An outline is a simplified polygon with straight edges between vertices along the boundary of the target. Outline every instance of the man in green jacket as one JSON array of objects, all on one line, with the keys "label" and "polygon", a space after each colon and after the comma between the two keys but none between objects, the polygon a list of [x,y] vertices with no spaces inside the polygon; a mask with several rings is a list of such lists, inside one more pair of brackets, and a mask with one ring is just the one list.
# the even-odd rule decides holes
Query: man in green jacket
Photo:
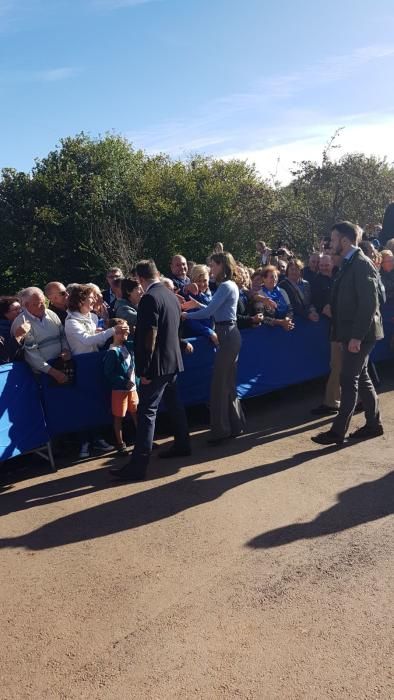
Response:
[{"label": "man in green jacket", "polygon": [[341,398],[340,409],[329,431],[317,435],[311,439],[321,445],[343,444],[357,401],[357,396],[361,399],[365,412],[366,424],[348,437],[359,440],[376,437],[383,434],[383,427],[380,421],[378,399],[373,385],[368,373],[368,358],[377,341],[383,337],[383,329],[379,303],[378,273],[373,264],[357,246],[358,234],[358,226],[345,221],[335,224],[331,232],[331,245],[333,253],[342,257],[343,262],[334,282],[331,301],[332,323],[332,340],[342,344]]}]

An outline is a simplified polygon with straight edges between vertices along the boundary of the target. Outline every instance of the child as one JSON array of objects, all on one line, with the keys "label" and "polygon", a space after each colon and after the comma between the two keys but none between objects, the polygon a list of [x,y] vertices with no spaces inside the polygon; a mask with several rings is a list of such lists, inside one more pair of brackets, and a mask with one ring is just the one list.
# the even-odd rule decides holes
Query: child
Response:
[{"label": "child", "polygon": [[130,332],[128,324],[123,319],[111,319],[110,325],[115,327],[115,331],[112,344],[105,354],[104,361],[104,374],[112,389],[112,397],[111,401],[117,450],[119,454],[127,453],[126,445],[123,440],[122,423],[127,412],[131,415],[135,426],[137,422],[136,418],[138,402],[134,366],[133,343],[127,340]]},{"label": "child", "polygon": [[[210,302],[212,298],[212,294],[209,288],[209,270],[207,266],[203,265],[195,265],[192,270],[191,275],[191,281],[195,286],[197,294],[189,292],[187,301],[182,304],[182,310],[187,311],[191,313],[199,308],[207,306]],[[183,334],[187,336],[205,336],[217,347],[219,343],[217,335],[213,329],[213,323],[212,319],[193,320],[192,315],[184,321],[183,328]]]}]

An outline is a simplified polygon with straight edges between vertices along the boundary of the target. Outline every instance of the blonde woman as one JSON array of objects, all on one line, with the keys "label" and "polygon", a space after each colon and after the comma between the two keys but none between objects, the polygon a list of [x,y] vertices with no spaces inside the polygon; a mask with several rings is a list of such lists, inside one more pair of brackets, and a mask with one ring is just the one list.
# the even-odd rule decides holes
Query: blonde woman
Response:
[{"label": "blonde woman", "polygon": [[193,268],[191,275],[191,281],[195,288],[195,292],[189,293],[186,297],[186,303],[182,305],[182,309],[190,312],[190,316],[183,322],[183,335],[187,337],[195,337],[202,336],[207,338],[216,346],[218,346],[218,337],[213,328],[213,320],[209,317],[197,320],[194,317],[197,309],[206,308],[212,299],[212,294],[209,288],[209,278],[210,274],[209,269],[206,265],[196,264]]}]

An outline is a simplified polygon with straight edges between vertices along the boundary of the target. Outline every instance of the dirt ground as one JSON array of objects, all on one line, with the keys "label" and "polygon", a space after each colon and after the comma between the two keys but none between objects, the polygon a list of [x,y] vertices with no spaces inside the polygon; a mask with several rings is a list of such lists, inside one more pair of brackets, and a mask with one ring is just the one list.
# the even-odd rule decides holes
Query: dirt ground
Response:
[{"label": "dirt ground", "polygon": [[[393,519],[394,479],[394,371],[386,367],[380,396],[386,432],[384,437],[342,448],[318,448],[309,437],[330,423],[327,419],[310,420],[309,410],[321,399],[321,385],[298,387],[273,396],[247,402],[249,433],[223,447],[207,448],[203,429],[195,429],[193,457],[168,463],[153,458],[148,481],[138,484],[113,484],[106,469],[114,457],[61,467],[57,473],[17,471],[1,491],[0,545],[1,657],[0,697],[7,700],[28,698],[172,700],[237,698],[248,699],[394,698],[393,662]],[[352,425],[362,425],[362,416],[356,416]]]}]

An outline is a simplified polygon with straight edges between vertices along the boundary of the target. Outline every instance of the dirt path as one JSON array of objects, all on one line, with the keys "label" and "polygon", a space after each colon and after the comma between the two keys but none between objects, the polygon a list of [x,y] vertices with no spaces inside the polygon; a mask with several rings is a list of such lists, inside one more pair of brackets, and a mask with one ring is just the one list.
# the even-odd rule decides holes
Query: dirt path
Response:
[{"label": "dirt path", "polygon": [[1,543],[1,664],[0,697],[8,700],[28,698],[172,700],[238,698],[247,699],[394,698],[393,661],[393,534],[394,454],[394,380],[387,375],[382,399],[386,436],[339,450],[318,448],[309,438],[324,421],[309,422],[308,410],[321,397],[310,389],[302,400],[298,389],[281,397],[247,404],[250,433],[227,446],[207,449],[203,433],[195,436],[193,458],[168,464],[153,459],[150,480],[142,484],[113,485],[108,479],[105,460],[62,468],[57,474],[25,479],[1,494]]}]

